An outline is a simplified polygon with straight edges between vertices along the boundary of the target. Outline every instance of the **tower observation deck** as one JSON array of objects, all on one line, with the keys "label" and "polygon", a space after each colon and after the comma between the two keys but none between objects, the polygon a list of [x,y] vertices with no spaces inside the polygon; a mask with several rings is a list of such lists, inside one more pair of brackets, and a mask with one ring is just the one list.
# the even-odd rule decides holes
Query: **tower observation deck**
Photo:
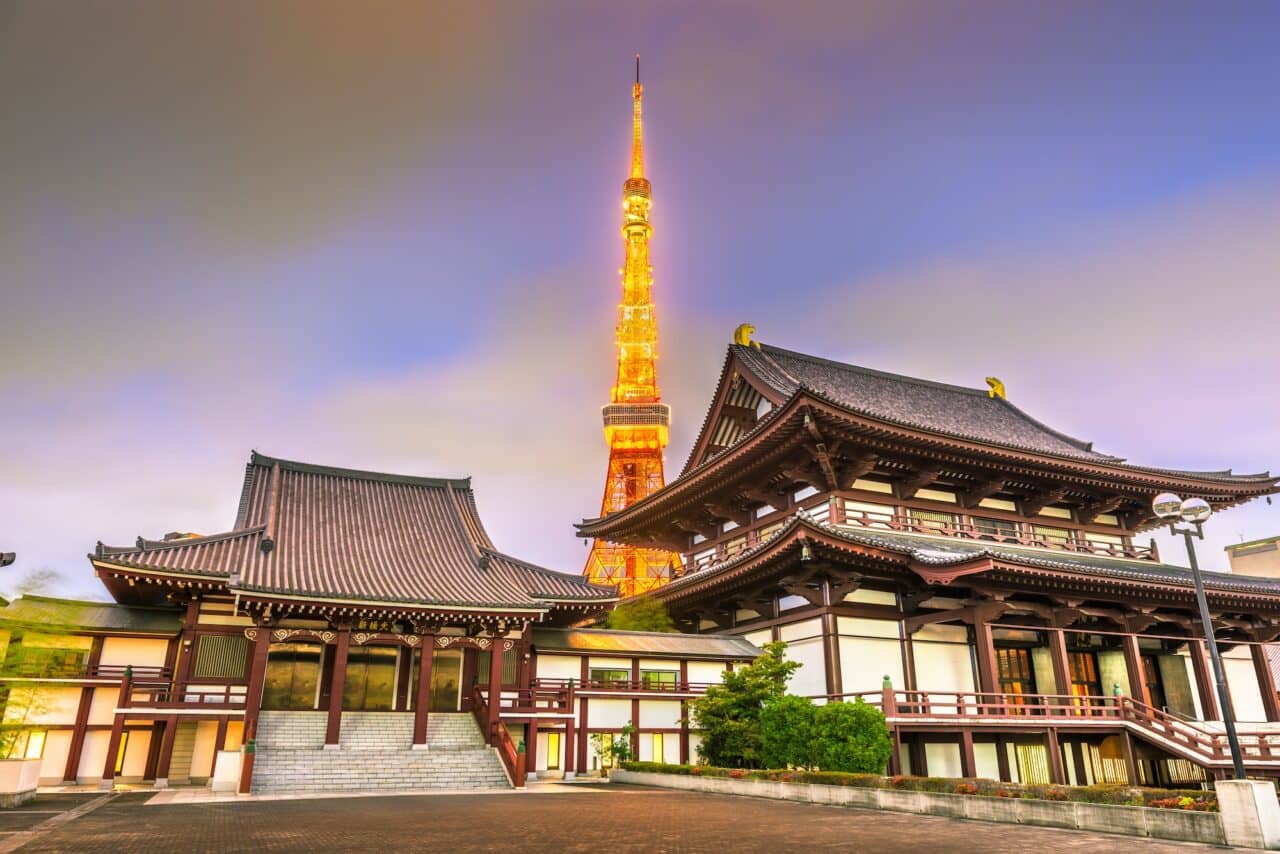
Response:
[{"label": "tower observation deck", "polygon": [[[642,125],[642,88],[637,55],[633,100],[633,140],[630,173],[623,186],[623,234],[626,253],[622,270],[622,295],[616,327],[617,377],[609,403],[602,408],[604,433],[610,452],[601,516],[620,510],[664,487],[663,452],[668,442],[670,407],[662,402],[656,376],[657,325],[652,295],[653,278],[649,252],[652,187],[644,172]],[[664,551],[595,540],[583,572],[588,581],[616,586],[622,596],[630,596],[657,588],[670,580],[676,556]]]}]

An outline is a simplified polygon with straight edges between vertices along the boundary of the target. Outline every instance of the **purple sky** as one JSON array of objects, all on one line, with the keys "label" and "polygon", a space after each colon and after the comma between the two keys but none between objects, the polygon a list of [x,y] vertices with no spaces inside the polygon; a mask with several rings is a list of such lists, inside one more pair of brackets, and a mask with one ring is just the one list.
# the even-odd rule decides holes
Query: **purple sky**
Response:
[{"label": "purple sky", "polygon": [[[572,573],[586,557],[570,523],[598,511],[606,455],[598,417],[613,377],[611,337],[621,255],[620,190],[627,163],[631,53],[644,55],[647,166],[654,185],[654,256],[663,352],[659,376],[675,414],[668,474],[683,465],[734,325],[750,320],[763,341],[861,364],[979,387],[988,374],[1004,378],[1012,401],[1053,426],[1145,465],[1253,470],[1280,468],[1278,355],[1280,250],[1280,5],[1273,3],[649,3],[634,7],[589,3],[460,4],[449,14],[408,3],[10,3],[0,9],[0,289],[0,549],[20,554],[0,590],[31,569],[56,568],[62,594],[99,593],[84,555],[98,539],[117,544],[174,530],[212,532],[229,528],[248,451],[344,466],[474,478],[481,510],[500,548]],[[1220,568],[1224,543],[1280,533],[1280,508],[1258,502],[1213,518],[1202,562]]]}]

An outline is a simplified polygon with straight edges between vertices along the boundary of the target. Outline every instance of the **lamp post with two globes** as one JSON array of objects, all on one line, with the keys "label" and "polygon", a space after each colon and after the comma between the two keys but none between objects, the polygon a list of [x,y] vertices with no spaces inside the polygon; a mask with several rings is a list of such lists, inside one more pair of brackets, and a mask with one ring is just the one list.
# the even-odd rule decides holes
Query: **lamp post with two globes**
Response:
[{"label": "lamp post with two globes", "polygon": [[[1153,500],[1152,509],[1158,517],[1168,522],[1170,532],[1183,535],[1193,579],[1201,622],[1213,669],[1217,693],[1232,759],[1235,778],[1245,780],[1245,772],[1231,704],[1225,680],[1222,662],[1215,638],[1202,577],[1193,543],[1193,538],[1203,539],[1203,524],[1213,512],[1208,502],[1198,498],[1183,499],[1171,493],[1162,493]],[[1177,525],[1179,519],[1186,523],[1182,528]]]}]

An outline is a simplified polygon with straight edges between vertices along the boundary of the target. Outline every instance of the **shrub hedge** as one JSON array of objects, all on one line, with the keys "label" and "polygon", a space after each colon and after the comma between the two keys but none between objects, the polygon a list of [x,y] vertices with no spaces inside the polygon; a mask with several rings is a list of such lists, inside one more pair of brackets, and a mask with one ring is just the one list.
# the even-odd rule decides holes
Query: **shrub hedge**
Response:
[{"label": "shrub hedge", "polygon": [[880,788],[964,795],[1135,806],[1198,811],[1218,811],[1215,792],[1204,790],[1177,790],[1137,787],[1124,784],[1104,784],[1081,786],[1006,783],[982,778],[941,778],[904,775],[886,777],[878,775],[824,771],[732,769],[693,765],[674,765],[651,762],[624,762],[621,767],[629,771],[723,778],[821,784],[865,788]]}]

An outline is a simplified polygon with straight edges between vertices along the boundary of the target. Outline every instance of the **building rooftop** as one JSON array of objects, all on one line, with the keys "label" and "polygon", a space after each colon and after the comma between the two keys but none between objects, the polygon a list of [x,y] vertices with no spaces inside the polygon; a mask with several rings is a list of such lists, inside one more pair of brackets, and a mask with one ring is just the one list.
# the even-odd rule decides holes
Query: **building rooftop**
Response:
[{"label": "building rooftop", "polygon": [[75,630],[96,630],[171,636],[180,632],[184,613],[176,608],[129,606],[112,603],[65,599],[30,595],[25,595],[8,603],[0,612],[0,623],[36,627],[44,631]]},{"label": "building rooftop", "polygon": [[131,547],[100,547],[90,558],[97,563],[226,579],[230,590],[246,593],[278,594],[307,599],[436,606],[539,609],[556,602],[608,602],[617,598],[614,591],[515,558],[495,549],[479,517],[469,479],[421,478],[327,467],[272,458],[254,452],[247,466],[235,527],[229,532],[156,541],[140,539]]},{"label": "building rooftop", "polygon": [[742,637],[710,634],[691,634],[575,628],[566,629],[537,627],[533,631],[534,648],[544,652],[586,652],[607,655],[644,655],[690,659],[731,659],[752,660],[761,654],[760,650]]}]

